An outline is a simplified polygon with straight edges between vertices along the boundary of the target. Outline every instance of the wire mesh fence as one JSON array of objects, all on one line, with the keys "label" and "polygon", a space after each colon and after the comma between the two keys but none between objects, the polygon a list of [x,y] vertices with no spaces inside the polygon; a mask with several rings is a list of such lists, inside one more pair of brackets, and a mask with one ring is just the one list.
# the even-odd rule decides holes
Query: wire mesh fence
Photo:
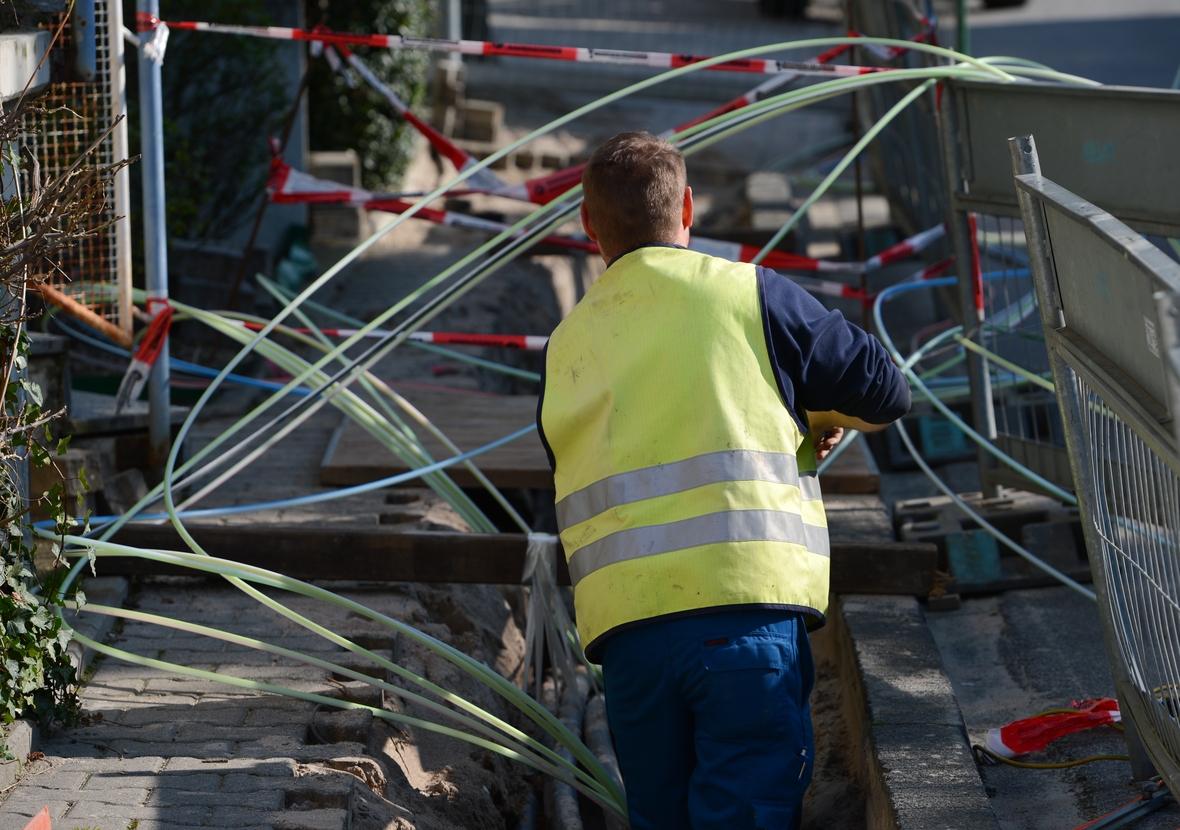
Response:
[{"label": "wire mesh fence", "polygon": [[[982,345],[992,353],[1032,373],[1047,379],[1050,375],[1049,359],[1043,335],[1021,219],[1006,216],[976,214],[976,238],[982,272],[985,324],[981,332]],[[994,444],[1008,455],[1064,489],[1073,490],[1073,477],[1069,465],[1060,413],[1054,394],[993,362],[986,362],[990,376],[995,422]],[[1030,486],[1026,478],[1003,466],[986,467],[983,477],[992,483],[1025,488]]]},{"label": "wire mesh fence", "polygon": [[[40,101],[45,113],[27,117],[22,144],[37,160],[42,179],[55,177],[62,173],[112,125],[111,42],[107,3],[99,2],[94,4],[97,47],[96,73],[93,81],[55,81]],[[62,252],[56,268],[45,267],[38,275],[116,325],[122,325],[118,293],[107,286],[118,282],[119,242],[113,227],[99,228],[116,218],[114,183],[108,186],[105,208],[91,217],[90,227],[98,230],[75,247]],[[68,16],[64,14],[52,17],[45,27],[55,29],[64,23],[64,29],[53,51],[65,56],[73,45],[73,34]],[[114,162],[114,137],[109,134],[97,149],[93,162],[105,165]],[[65,60],[50,55],[57,65],[65,64]]]},{"label": "wire mesh fence", "polygon": [[1114,679],[1125,721],[1141,738],[1150,759],[1174,792],[1180,785],[1180,447],[1170,428],[1177,415],[1177,382],[1166,366],[1159,338],[1161,317],[1161,299],[1180,291],[1180,266],[1112,216],[1042,177],[1031,138],[1011,139],[1029,259],[1070,461]]},{"label": "wire mesh fence", "polygon": [[1094,472],[1089,532],[1097,538],[1112,631],[1129,682],[1127,691],[1138,697],[1137,710],[1145,715],[1167,758],[1180,760],[1180,556],[1176,545],[1180,537],[1180,481],[1174,460],[1160,456],[1104,402],[1086,379],[1083,367],[1074,367],[1073,378],[1081,408],[1082,446],[1088,468]]}]

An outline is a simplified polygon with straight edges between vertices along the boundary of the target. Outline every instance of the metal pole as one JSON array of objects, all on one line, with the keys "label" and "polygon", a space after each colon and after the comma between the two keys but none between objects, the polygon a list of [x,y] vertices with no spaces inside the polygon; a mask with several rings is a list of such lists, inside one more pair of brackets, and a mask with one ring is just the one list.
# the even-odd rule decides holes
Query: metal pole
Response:
[{"label": "metal pole", "polygon": [[971,49],[969,24],[968,19],[968,4],[967,0],[957,0],[957,42],[956,51],[969,56]]},{"label": "metal pole", "polygon": [[[112,158],[116,163],[129,157],[125,61],[122,3],[118,0],[107,0],[107,26],[111,116],[112,122],[122,116],[122,121],[115,127],[112,137]],[[114,227],[116,258],[116,281],[118,292],[118,325],[130,335],[132,331],[132,278],[129,169],[125,167],[116,174],[114,182],[114,203],[116,216],[121,217]]]},{"label": "metal pole", "polygon": [[[973,224],[969,215],[956,207],[956,196],[967,189],[964,157],[958,115],[959,98],[949,83],[944,91],[941,115],[943,144],[948,186],[948,224],[958,275],[958,316],[964,328],[964,336],[984,347],[982,326],[985,311],[977,304],[977,275],[975,271],[976,253]],[[973,426],[982,435],[994,443],[996,436],[995,414],[987,361],[971,351],[965,358],[971,396]],[[994,458],[980,446],[977,454],[984,497],[996,497],[999,489],[991,483],[988,470],[995,467]]]},{"label": "metal pole", "polygon": [[[148,313],[153,316],[168,303],[167,245],[165,204],[161,66],[145,55],[142,43],[139,52],[139,92],[141,116],[145,270],[145,283]],[[166,464],[170,446],[169,344],[167,338],[150,375],[149,388],[149,463],[160,468]],[[159,0],[137,0],[137,12],[157,18],[159,14]]]}]

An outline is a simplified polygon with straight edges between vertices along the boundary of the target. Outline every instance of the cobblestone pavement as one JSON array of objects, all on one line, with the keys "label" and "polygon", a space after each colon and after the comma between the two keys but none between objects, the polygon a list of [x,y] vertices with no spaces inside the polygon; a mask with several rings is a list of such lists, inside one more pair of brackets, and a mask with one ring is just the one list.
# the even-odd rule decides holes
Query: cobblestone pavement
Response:
[{"label": "cobblestone pavement", "polygon": [[[335,830],[350,827],[356,788],[367,786],[356,773],[376,784],[384,780],[380,763],[365,756],[371,715],[365,711],[318,712],[315,734],[327,743],[309,742],[312,703],[150,669],[109,658],[101,662],[82,693],[85,721],[79,728],[52,731],[42,737],[43,759],[34,761],[0,807],[0,830],[16,830],[45,805],[49,808],[55,827],[111,830],[204,827],[285,828],[289,830]],[[140,655],[338,698],[353,684],[341,684],[319,669],[195,634],[130,621],[107,641]],[[240,593],[159,580],[144,587],[133,601],[141,609],[261,638],[338,662],[352,655],[331,648],[324,640],[268,613]]]}]

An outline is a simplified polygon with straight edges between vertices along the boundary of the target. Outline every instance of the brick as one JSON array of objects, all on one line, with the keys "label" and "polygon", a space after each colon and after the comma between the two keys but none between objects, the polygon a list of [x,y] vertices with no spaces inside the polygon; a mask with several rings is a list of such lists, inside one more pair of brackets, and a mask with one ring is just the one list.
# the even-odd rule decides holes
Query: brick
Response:
[{"label": "brick", "polygon": [[148,799],[148,805],[159,808],[169,808],[181,806],[230,807],[242,807],[257,810],[281,810],[286,804],[285,794],[282,789],[268,788],[256,778],[254,790],[234,793],[230,792],[190,792],[182,790],[164,789],[154,791]]},{"label": "brick", "polygon": [[348,826],[348,814],[345,810],[335,809],[322,809],[305,811],[289,810],[275,816],[273,823],[277,830],[345,830]]},{"label": "brick", "polygon": [[177,757],[169,760],[164,768],[166,772],[175,773],[192,770],[226,775],[228,780],[233,773],[257,776],[281,776],[290,777],[294,775],[295,763],[291,758],[271,756],[263,758],[233,758],[217,763],[208,763],[204,760],[192,757]]},{"label": "brick", "polygon": [[86,758],[98,760],[109,754],[109,750],[90,744],[64,739],[55,739],[42,742],[41,750],[48,756],[60,756],[74,758]]},{"label": "brick", "polygon": [[[101,781],[93,785],[88,781],[88,786],[78,793],[76,797],[77,801],[84,801],[95,804],[112,805],[123,807],[135,807],[144,803],[148,797],[150,790],[144,787],[103,786]],[[71,801],[76,798],[71,795]]]},{"label": "brick", "polygon": [[302,741],[306,733],[306,724],[299,725],[293,724],[285,727],[275,726],[264,728],[231,727],[201,723],[183,723],[174,738],[177,743],[194,741],[201,742],[215,741],[238,742],[254,742],[279,739]]},{"label": "brick", "polygon": [[343,830],[347,827],[347,814],[344,810],[334,809],[300,811],[292,810],[278,812],[256,811],[238,808],[228,807],[221,809],[215,809],[206,821],[206,825],[222,827],[246,827],[253,828],[262,823],[269,823],[278,830]]},{"label": "brick", "polygon": [[249,710],[241,706],[208,704],[203,702],[191,707],[142,707],[128,712],[121,723],[123,725],[136,725],[163,722],[170,722],[181,726],[196,723],[223,726],[241,726]]},{"label": "brick", "polygon": [[187,648],[167,648],[161,652],[157,659],[187,667],[208,670],[207,666],[214,666],[230,660],[236,660],[240,655],[227,655],[224,651],[198,650]]},{"label": "brick", "polygon": [[70,758],[68,762],[68,768],[94,774],[113,776],[144,774],[154,774],[165,767],[165,757],[159,755],[155,756],[143,755],[124,759],[114,758],[92,759]]},{"label": "brick", "polygon": [[86,771],[73,769],[61,769],[38,774],[34,779],[28,779],[30,786],[36,789],[53,790],[77,790],[82,788],[87,779],[92,774]]},{"label": "brick", "polygon": [[226,684],[218,682],[185,677],[158,677],[147,681],[143,691],[151,694],[162,695],[170,695],[178,693],[186,693],[199,695],[212,694],[226,698],[230,697],[248,699],[258,694],[248,689],[236,689]]},{"label": "brick", "polygon": [[210,637],[206,635],[176,631],[167,640],[155,640],[157,649],[162,645],[167,649],[182,649],[203,652],[213,652],[220,653],[225,651],[229,645],[226,641]]},{"label": "brick", "polygon": [[154,755],[166,757],[174,757],[179,755],[194,756],[201,758],[229,758],[233,753],[233,744],[228,741],[222,741],[201,743],[189,742],[143,743],[128,741],[116,741],[109,744],[112,749],[122,753],[126,756],[147,755]]},{"label": "brick", "polygon": [[306,682],[311,682],[324,679],[326,673],[325,669],[304,664],[283,666],[271,665],[256,665],[226,662],[218,666],[217,672],[232,677],[245,678],[265,682],[276,682],[280,685],[290,685],[285,681],[294,680]]},{"label": "brick", "polygon": [[[273,653],[252,649],[235,649],[217,655],[220,664],[230,664],[254,666],[271,666],[275,664],[278,658]],[[166,659],[174,659],[170,657]]]},{"label": "brick", "polygon": [[346,773],[324,775],[313,775],[296,778],[287,788],[285,806],[303,809],[315,808],[317,809],[336,808],[351,812],[355,789],[358,779]]},{"label": "brick", "polygon": [[178,721],[190,719],[191,707],[161,706],[143,706],[131,709],[124,713],[119,725],[127,727],[139,727],[167,723],[175,725]]},{"label": "brick", "polygon": [[32,798],[27,798],[18,790],[2,805],[3,809],[0,813],[0,830],[23,830],[29,819],[44,807],[48,807],[51,815],[55,820],[64,815],[70,806],[70,802],[58,798],[52,799],[44,798],[37,794]]},{"label": "brick", "polygon": [[313,705],[308,703],[299,709],[274,708],[262,709],[256,709],[248,713],[245,725],[249,727],[264,728],[295,724],[301,724],[305,727],[309,720]]},{"label": "brick", "polygon": [[267,708],[272,709],[298,709],[305,708],[309,710],[316,705],[307,701],[273,693],[263,693],[248,702],[248,708],[252,710]]},{"label": "brick", "polygon": [[71,739],[107,743],[115,741],[133,741],[141,743],[159,743],[171,741],[178,728],[174,717],[167,721],[137,726],[99,724],[94,726],[69,730],[65,734]]},{"label": "brick", "polygon": [[219,792],[226,794],[252,794],[264,789],[270,789],[281,792],[285,792],[291,787],[295,777],[288,770],[288,774],[283,776],[267,775],[232,774],[225,777]]},{"label": "brick", "polygon": [[276,748],[267,744],[255,743],[243,743],[236,748],[236,756],[243,758],[263,758],[279,756],[288,757],[301,762],[324,762],[338,757],[363,756],[367,750],[366,746],[358,743],[347,742],[318,746],[293,745]]},{"label": "brick", "polygon": [[[114,779],[120,787],[141,787],[152,791],[181,789],[187,791],[211,793],[217,791],[221,784],[221,776],[214,774],[203,775],[195,772],[176,774],[163,772],[153,775],[133,775],[121,776]],[[100,776],[92,776],[82,791],[84,797],[93,790],[108,786],[111,779]]]},{"label": "brick", "polygon": [[104,725],[121,724],[126,711],[117,701],[92,701],[83,703],[83,711],[85,715],[93,719],[98,718],[93,725],[99,724]]}]

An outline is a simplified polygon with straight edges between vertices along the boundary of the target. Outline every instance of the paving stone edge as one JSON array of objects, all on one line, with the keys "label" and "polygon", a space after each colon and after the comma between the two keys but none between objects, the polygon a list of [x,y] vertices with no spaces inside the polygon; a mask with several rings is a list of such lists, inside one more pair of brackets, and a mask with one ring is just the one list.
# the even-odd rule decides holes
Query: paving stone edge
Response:
[{"label": "paving stone edge", "polygon": [[961,830],[965,828],[995,830],[999,827],[972,756],[960,708],[920,606],[914,597],[846,595],[836,599],[836,612],[830,616],[840,648],[840,673],[846,685],[845,705],[855,747],[862,746],[860,778],[867,788],[866,830]]}]

